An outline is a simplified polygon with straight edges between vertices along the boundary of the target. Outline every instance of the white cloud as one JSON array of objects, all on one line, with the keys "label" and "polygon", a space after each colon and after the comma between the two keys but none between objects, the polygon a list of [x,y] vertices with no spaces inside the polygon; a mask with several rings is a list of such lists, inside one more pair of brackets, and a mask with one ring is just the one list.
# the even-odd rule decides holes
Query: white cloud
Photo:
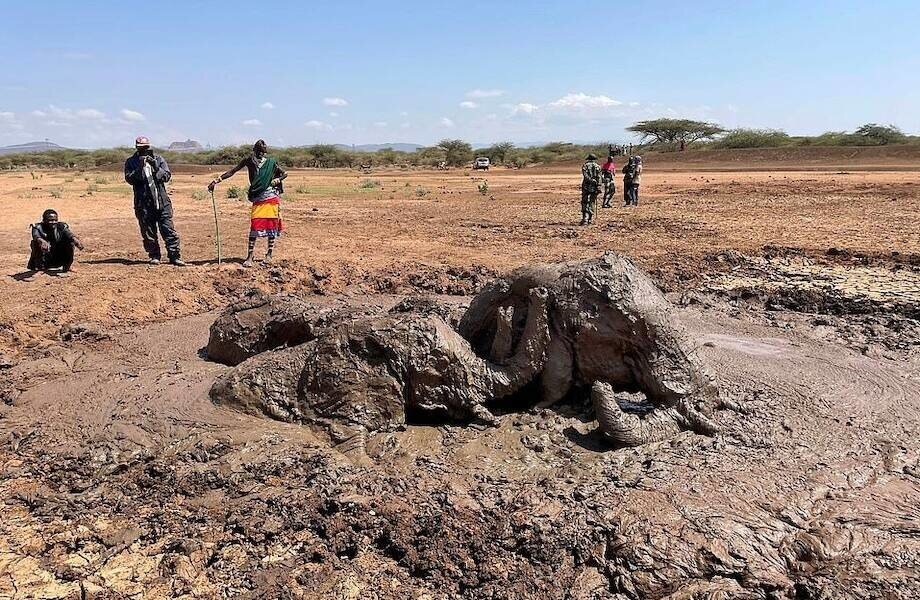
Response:
[{"label": "white cloud", "polygon": [[337,118],[339,115],[339,113],[335,112],[330,112],[328,113],[331,118]]},{"label": "white cloud", "polygon": [[261,104],[261,108],[267,110],[273,110],[276,106],[271,102],[268,102],[268,101]]},{"label": "white cloud", "polygon": [[330,130],[332,129],[331,125],[321,121],[317,120],[311,120],[304,123],[305,127],[318,130]]},{"label": "white cloud", "polygon": [[323,104],[327,106],[331,106],[342,107],[348,106],[348,101],[342,98],[336,97],[327,97],[323,99]]},{"label": "white cloud", "polygon": [[503,90],[495,89],[481,90],[483,89],[475,89],[465,93],[468,98],[478,99],[499,97],[507,93]]},{"label": "white cloud", "polygon": [[245,126],[262,126],[262,122],[258,119],[247,119],[241,123]]},{"label": "white cloud", "polygon": [[622,105],[623,103],[604,95],[591,96],[583,93],[570,93],[548,104],[550,107],[560,109],[577,109],[575,110],[589,109],[608,108]]},{"label": "white cloud", "polygon": [[409,115],[410,114],[406,111],[401,111],[400,114],[401,117],[408,117]]},{"label": "white cloud", "polygon": [[146,117],[142,113],[128,109],[123,109],[119,112],[123,118],[128,121],[135,122],[145,121]]},{"label": "white cloud", "polygon": [[15,113],[7,111],[0,111],[0,120],[10,122],[15,120]]},{"label": "white cloud", "polygon": [[404,122],[400,124],[400,128],[405,129],[407,129],[411,127],[411,124],[408,122]]},{"label": "white cloud", "polygon": [[478,107],[478,104],[474,102],[470,101],[464,101],[459,104],[460,107],[468,109],[474,109]]},{"label": "white cloud", "polygon": [[55,121],[59,122],[68,121],[86,120],[93,121],[103,121],[106,116],[103,112],[93,108],[85,108],[76,110],[67,108],[61,108],[50,104],[46,110],[36,110],[31,112],[32,116],[43,118],[51,117]]},{"label": "white cloud", "polygon": [[105,114],[98,110],[90,108],[86,109],[80,109],[76,111],[76,116],[80,118],[94,120],[105,119]]},{"label": "white cloud", "polygon": [[388,123],[384,121],[379,121],[372,124],[376,127],[380,128],[384,128],[388,126]]},{"label": "white cloud", "polygon": [[455,125],[454,121],[447,117],[442,117],[440,121],[440,125],[443,127],[450,128],[454,127]]},{"label": "white cloud", "polygon": [[525,102],[509,106],[512,116],[519,114],[532,114],[539,110],[539,106],[534,104]]}]

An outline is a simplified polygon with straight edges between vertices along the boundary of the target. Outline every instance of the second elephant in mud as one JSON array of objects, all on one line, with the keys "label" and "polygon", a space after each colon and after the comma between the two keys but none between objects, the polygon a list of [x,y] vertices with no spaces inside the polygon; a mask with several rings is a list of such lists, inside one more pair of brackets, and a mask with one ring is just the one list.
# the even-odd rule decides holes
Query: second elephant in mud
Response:
[{"label": "second elephant in mud", "polygon": [[371,431],[388,429],[405,422],[407,417],[419,419],[467,419],[494,420],[484,404],[514,394],[543,370],[549,335],[547,316],[548,293],[537,287],[528,292],[526,322],[513,351],[499,365],[479,357],[467,341],[438,316],[407,313],[363,318],[320,331],[315,339],[294,347],[257,354],[217,379],[210,392],[213,401],[286,421],[339,424]]}]

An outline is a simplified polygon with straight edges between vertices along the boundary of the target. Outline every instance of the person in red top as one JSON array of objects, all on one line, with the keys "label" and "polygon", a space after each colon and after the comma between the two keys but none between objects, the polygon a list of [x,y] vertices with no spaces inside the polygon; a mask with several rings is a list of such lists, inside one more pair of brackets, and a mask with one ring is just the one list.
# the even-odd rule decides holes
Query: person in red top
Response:
[{"label": "person in red top", "polygon": [[612,154],[609,154],[605,162],[602,166],[602,179],[604,187],[604,191],[602,207],[607,208],[611,208],[611,201],[616,191],[615,182],[616,167],[613,158]]}]

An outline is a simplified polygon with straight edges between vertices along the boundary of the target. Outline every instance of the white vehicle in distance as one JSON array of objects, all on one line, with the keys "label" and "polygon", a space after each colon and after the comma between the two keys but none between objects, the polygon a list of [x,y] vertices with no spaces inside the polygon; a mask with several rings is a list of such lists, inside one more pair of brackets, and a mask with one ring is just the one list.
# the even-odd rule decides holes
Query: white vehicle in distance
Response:
[{"label": "white vehicle in distance", "polygon": [[487,157],[477,157],[474,161],[473,166],[473,170],[489,170],[490,166],[490,159]]}]

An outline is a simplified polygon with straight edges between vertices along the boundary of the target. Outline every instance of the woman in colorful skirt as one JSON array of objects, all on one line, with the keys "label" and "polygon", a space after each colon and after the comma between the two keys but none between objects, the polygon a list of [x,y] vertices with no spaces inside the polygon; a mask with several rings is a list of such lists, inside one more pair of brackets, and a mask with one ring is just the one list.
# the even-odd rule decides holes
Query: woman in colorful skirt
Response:
[{"label": "woman in colorful skirt", "polygon": [[248,171],[250,184],[248,191],[248,198],[251,203],[251,224],[248,243],[248,254],[243,266],[248,267],[253,266],[256,240],[260,237],[266,237],[267,247],[264,263],[271,263],[275,239],[280,235],[283,228],[280,210],[280,196],[283,192],[283,181],[288,175],[275,160],[267,155],[267,146],[264,140],[258,140],[253,147],[253,154],[243,159],[237,166],[214,179],[208,186],[209,191],[213,191],[216,185],[222,181],[229,178],[245,167]]}]

